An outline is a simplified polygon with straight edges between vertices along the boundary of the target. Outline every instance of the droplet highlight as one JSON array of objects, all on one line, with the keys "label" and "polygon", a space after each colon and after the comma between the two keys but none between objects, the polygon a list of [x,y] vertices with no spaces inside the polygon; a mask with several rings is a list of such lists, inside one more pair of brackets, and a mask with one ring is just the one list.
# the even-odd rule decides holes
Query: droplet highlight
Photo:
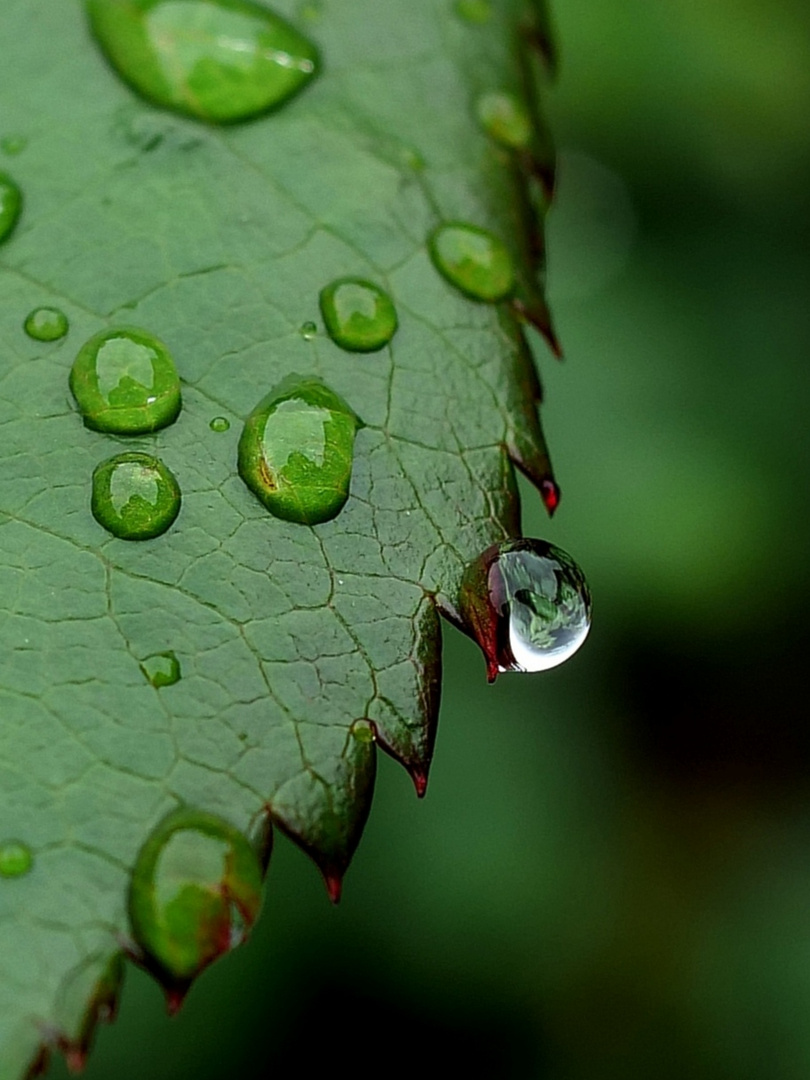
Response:
[{"label": "droplet highlight", "polygon": [[175,420],[181,409],[180,379],[171,354],[161,341],[146,331],[130,327],[107,329],[92,337],[80,350],[73,364],[69,377],[70,388],[81,412],[85,425],[93,430],[122,435],[146,434],[167,426]]},{"label": "droplet highlight", "polygon": [[303,338],[308,341],[313,340],[317,335],[317,325],[311,321],[307,321],[300,326],[300,333]]},{"label": "droplet highlight", "polygon": [[227,432],[231,426],[230,421],[225,416],[216,416],[211,419],[209,426],[212,431],[219,433]]},{"label": "droplet highlight", "polygon": [[475,109],[478,120],[489,136],[500,144],[510,149],[521,150],[528,147],[532,138],[532,124],[528,111],[523,103],[513,94],[501,91],[484,93],[477,99]]},{"label": "droplet highlight", "polygon": [[67,316],[60,309],[49,307],[39,307],[30,312],[24,323],[24,329],[27,335],[33,339],[42,342],[52,342],[61,339],[68,333],[69,323]]},{"label": "droplet highlight", "polygon": [[456,12],[463,20],[472,24],[483,25],[490,21],[492,14],[492,5],[491,0],[456,0],[455,7]]},{"label": "droplet highlight", "polygon": [[91,27],[105,55],[124,80],[145,97],[162,106],[217,124],[240,121],[280,106],[300,90],[316,75],[319,67],[318,51],[312,42],[281,17],[252,0],[86,0]]},{"label": "droplet highlight", "polygon": [[510,255],[503,242],[487,230],[467,224],[450,222],[439,226],[431,235],[429,241],[429,251],[435,267],[446,280],[470,298],[488,302],[495,302],[510,296],[515,284],[514,269]]},{"label": "droplet highlight", "polygon": [[360,278],[345,277],[334,281],[320,292],[320,306],[326,329],[333,341],[343,349],[356,352],[372,352],[382,348],[390,341],[397,329],[398,323],[395,307],[387,293],[372,283]]},{"label": "droplet highlight", "polygon": [[100,524],[116,537],[127,540],[147,540],[161,535],[175,522],[181,506],[181,493],[179,485],[172,472],[157,458],[144,453],[131,452],[117,455],[97,466],[93,473],[91,507],[93,515]]},{"label": "droplet highlight", "polygon": [[0,841],[0,877],[9,878],[18,878],[28,873],[33,863],[33,856],[29,847],[23,843],[15,840]]},{"label": "droplet highlight", "polygon": [[156,828],[139,853],[134,867],[129,897],[129,912],[133,934],[144,955],[145,962],[171,991],[182,991],[204,968],[247,938],[261,907],[262,871],[257,853],[246,837],[230,824],[212,814],[185,807],[169,814]]},{"label": "droplet highlight", "polygon": [[142,672],[151,685],[157,689],[174,685],[181,680],[181,666],[175,653],[170,650],[165,652],[153,654],[145,658],[140,665]]},{"label": "droplet highlight", "polygon": [[591,619],[591,597],[583,572],[568,554],[545,541],[519,538],[490,547],[468,567],[462,579],[460,604],[463,621],[484,652],[490,682],[501,672],[536,672],[550,669],[566,661],[580,648],[589,631]]},{"label": "droplet highlight", "polygon": [[238,451],[238,470],[244,482],[272,514],[285,520],[312,525],[331,520],[341,511],[348,497],[353,461],[354,440],[360,421],[343,399],[316,377],[290,376],[266,396],[248,417],[240,439]]},{"label": "droplet highlight", "polygon": [[0,244],[8,239],[17,225],[21,213],[23,200],[21,190],[14,180],[6,173],[0,171]]}]

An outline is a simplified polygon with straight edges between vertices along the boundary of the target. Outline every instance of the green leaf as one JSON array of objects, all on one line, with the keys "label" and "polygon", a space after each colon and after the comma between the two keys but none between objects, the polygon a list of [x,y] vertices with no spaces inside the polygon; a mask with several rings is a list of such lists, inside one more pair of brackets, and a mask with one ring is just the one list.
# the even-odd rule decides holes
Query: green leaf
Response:
[{"label": "green leaf", "polygon": [[[104,60],[77,0],[6,0],[0,9],[0,39],[8,43],[0,73],[0,145],[25,147],[2,165],[24,194],[21,218],[0,249],[2,375],[0,505],[0,842],[25,846],[34,858],[27,873],[0,879],[0,1078],[21,1076],[43,1046],[60,1047],[79,1063],[97,1016],[108,1014],[120,977],[120,951],[132,945],[127,900],[133,864],[155,825],[181,804],[215,815],[262,844],[272,821],[314,857],[335,896],[369,812],[378,746],[400,759],[423,792],[434,742],[440,678],[440,612],[455,620],[463,568],[484,548],[520,531],[513,461],[536,482],[553,510],[557,494],[537,418],[539,386],[517,317],[523,312],[554,341],[537,280],[543,252],[540,221],[554,170],[531,88],[542,67],[531,45],[549,42],[545,24],[519,0],[498,3],[485,23],[462,19],[451,0],[356,0],[276,9],[314,40],[323,72],[280,110],[243,125],[209,126],[142,102]],[[319,378],[359,416],[349,501],[335,519],[311,527],[273,517],[237,474],[237,446],[244,421],[263,397],[291,373]],[[85,428],[67,388],[72,361],[89,337],[119,325],[138,327],[166,342],[182,379],[183,409],[175,423],[150,435],[118,436]],[[91,478],[100,461],[129,451],[158,457],[180,482],[183,509],[166,534],[137,543],[111,536],[91,515]],[[515,263],[515,298],[496,306],[467,299],[435,271],[427,239],[442,221],[466,221],[501,238]],[[393,298],[399,326],[389,345],[374,353],[344,352],[323,333],[318,295],[330,281],[347,276],[371,281]],[[476,118],[475,101],[494,90],[519,96],[534,117],[535,147],[513,153],[490,139]],[[52,342],[31,340],[22,329],[28,313],[44,305],[66,313],[71,331]],[[160,657],[172,660],[167,677],[155,675]]]}]

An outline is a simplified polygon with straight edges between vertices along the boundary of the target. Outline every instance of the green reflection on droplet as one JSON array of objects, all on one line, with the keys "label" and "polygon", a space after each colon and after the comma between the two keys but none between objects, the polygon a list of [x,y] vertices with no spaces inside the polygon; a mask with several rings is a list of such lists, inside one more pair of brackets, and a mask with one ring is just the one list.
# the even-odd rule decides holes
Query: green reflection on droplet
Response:
[{"label": "green reflection on droplet", "polygon": [[113,66],[137,91],[159,104],[208,121],[227,122],[243,120],[283,104],[315,75],[319,64],[316,46],[282,18],[253,0],[86,0],[92,29]]},{"label": "green reflection on droplet", "polygon": [[16,840],[0,841],[0,876],[7,878],[14,878],[23,876],[29,871],[33,863],[33,854],[28,846]]},{"label": "green reflection on droplet", "polygon": [[95,430],[122,435],[144,434],[162,428],[175,420],[181,408],[180,380],[173,360],[165,345],[148,332],[129,327],[104,330],[91,338],[79,351],[70,373],[70,387],[80,409],[85,425]]},{"label": "green reflection on droplet", "polygon": [[313,340],[317,335],[317,326],[313,321],[304,322],[300,328],[301,335],[306,341]]},{"label": "green reflection on droplet", "polygon": [[220,433],[228,431],[231,425],[229,420],[223,416],[217,416],[212,418],[209,424],[210,429],[215,432]]},{"label": "green reflection on droplet", "polygon": [[506,92],[496,91],[483,94],[476,100],[476,114],[485,131],[496,141],[512,149],[524,149],[529,145],[532,135],[532,125],[528,111],[522,102],[514,95]]},{"label": "green reflection on droplet", "polygon": [[22,192],[14,180],[6,173],[0,171],[0,243],[6,240],[12,233],[19,219],[22,207]]},{"label": "green reflection on droplet", "polygon": [[26,137],[21,135],[9,135],[0,139],[0,148],[7,156],[17,156],[26,148],[28,141]]},{"label": "green reflection on droplet", "polygon": [[24,323],[24,330],[32,339],[43,342],[52,342],[62,338],[68,333],[69,325],[67,316],[59,309],[48,307],[40,307],[30,312]]},{"label": "green reflection on droplet", "polygon": [[181,669],[179,661],[175,653],[171,650],[154,654],[145,658],[140,665],[142,671],[153,687],[160,688],[176,684],[181,679]]},{"label": "green reflection on droplet", "polygon": [[246,938],[261,907],[262,871],[257,853],[244,835],[228,823],[211,814],[185,807],[168,815],[153,832],[137,856],[130,889],[129,910],[133,933],[151,965],[170,983],[188,983],[209,964]]},{"label": "green reflection on droplet", "polygon": [[320,294],[320,307],[327,331],[336,344],[349,351],[364,352],[376,351],[388,343],[394,335],[398,325],[396,310],[388,294],[372,283],[362,279],[346,277],[336,280],[322,290]]},{"label": "green reflection on droplet", "polygon": [[365,744],[369,744],[375,742],[376,738],[376,733],[374,725],[369,721],[365,719],[361,719],[354,722],[351,727],[351,733],[358,742]]},{"label": "green reflection on droplet", "polygon": [[290,376],[262,400],[248,417],[239,442],[238,469],[244,482],[274,515],[287,520],[312,525],[329,520],[339,513],[348,498],[352,467],[355,434],[360,422],[348,405],[319,379]]},{"label": "green reflection on droplet", "polygon": [[467,22],[475,24],[484,24],[488,22],[492,16],[492,7],[491,0],[456,0],[455,7],[457,14]]},{"label": "green reflection on droplet", "polygon": [[452,222],[441,225],[430,235],[429,246],[432,261],[439,272],[454,286],[473,299],[492,302],[505,298],[512,292],[515,282],[512,260],[505,246],[497,237],[485,230],[465,223]]},{"label": "green reflection on droplet", "polygon": [[91,508],[93,515],[100,524],[117,537],[128,540],[145,540],[159,536],[173,524],[181,507],[181,492],[176,478],[159,459],[143,453],[132,452],[121,454],[101,463],[93,472]]}]

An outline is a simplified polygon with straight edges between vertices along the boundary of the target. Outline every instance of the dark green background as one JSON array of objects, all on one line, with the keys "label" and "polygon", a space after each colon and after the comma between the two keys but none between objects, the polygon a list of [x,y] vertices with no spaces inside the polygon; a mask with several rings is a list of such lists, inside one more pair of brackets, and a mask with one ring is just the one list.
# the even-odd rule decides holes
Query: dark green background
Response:
[{"label": "dark green background", "polygon": [[550,294],[568,361],[558,368],[537,343],[547,390],[545,424],[565,498],[551,525],[533,493],[525,489],[524,532],[560,543],[583,564],[595,596],[593,636],[575,661],[545,676],[504,676],[490,689],[476,647],[447,628],[443,715],[428,796],[419,804],[403,771],[382,759],[373,813],[338,909],[331,909],[315,869],[287,841],[279,840],[269,875],[265,910],[252,942],[203,976],[177,1020],[166,1019],[158,987],[130,968],[118,1024],[100,1031],[87,1078],[175,1080],[324,1072],[348,1060],[354,1076],[464,1074],[582,1080],[628,1077],[793,1080],[810,1076],[810,732],[806,707],[808,463],[809,210],[810,12],[799,0],[624,0],[619,4],[558,0],[555,8],[564,62],[551,110],[562,153],[558,206],[550,226]]}]

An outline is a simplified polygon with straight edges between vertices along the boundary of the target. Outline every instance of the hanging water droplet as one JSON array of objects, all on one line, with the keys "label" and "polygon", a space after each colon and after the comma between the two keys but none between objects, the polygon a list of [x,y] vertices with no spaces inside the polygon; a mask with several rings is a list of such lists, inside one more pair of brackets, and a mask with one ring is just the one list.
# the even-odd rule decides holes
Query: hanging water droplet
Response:
[{"label": "hanging water droplet", "polygon": [[210,429],[215,432],[220,433],[228,431],[231,425],[229,420],[223,416],[217,416],[212,418],[209,424]]},{"label": "hanging water droplet", "polygon": [[494,235],[483,229],[463,223],[447,223],[438,227],[430,236],[429,247],[433,263],[443,277],[466,295],[477,300],[495,302],[506,297],[512,292],[515,282],[512,260],[504,244]]},{"label": "hanging water droplet", "polygon": [[144,434],[163,428],[175,420],[181,408],[180,380],[172,357],[164,344],[148,332],[130,327],[107,329],[93,336],[80,350],[70,371],[70,387],[81,412],[85,425],[93,430],[122,435]]},{"label": "hanging water droplet", "polygon": [[223,123],[244,120],[281,105],[311,80],[318,70],[319,60],[315,46],[284,19],[252,0],[86,0],[92,29],[107,57],[122,77],[140,93],[158,104],[205,120]]},{"label": "hanging water droplet", "polygon": [[8,156],[17,156],[26,148],[28,141],[26,137],[22,135],[16,134],[3,137],[0,141],[0,149]]},{"label": "hanging water droplet", "polygon": [[352,724],[351,728],[351,732],[355,739],[360,743],[369,744],[376,741],[376,731],[374,726],[368,719],[359,719]]},{"label": "hanging water droplet", "polygon": [[484,93],[476,100],[476,114],[485,131],[496,141],[511,149],[525,149],[532,140],[532,125],[528,111],[523,103],[513,94],[500,91]]},{"label": "hanging water droplet", "polygon": [[456,0],[455,9],[458,15],[467,22],[475,24],[484,24],[488,22],[492,15],[492,5],[491,0]]},{"label": "hanging water droplet", "polygon": [[258,855],[246,837],[230,824],[210,814],[185,807],[169,814],[155,829],[139,853],[134,867],[129,898],[129,913],[135,939],[144,952],[146,962],[174,994],[181,992],[205,967],[244,940],[255,922],[261,905],[262,871]]},{"label": "hanging water droplet", "polygon": [[150,683],[156,689],[174,685],[181,679],[181,669],[179,661],[175,653],[172,650],[151,655],[145,658],[140,665],[142,672]]},{"label": "hanging water droplet", "polygon": [[30,312],[24,323],[24,330],[32,339],[43,342],[52,342],[62,338],[68,333],[69,325],[67,316],[59,309],[48,307],[39,307]]},{"label": "hanging water droplet", "polygon": [[313,340],[317,335],[317,325],[311,321],[307,321],[301,325],[300,330],[301,336],[308,341]]},{"label": "hanging water droplet", "polygon": [[33,863],[33,854],[28,846],[16,840],[0,841],[0,876],[7,878],[14,878],[23,876],[30,870]]},{"label": "hanging water droplet", "polygon": [[22,193],[16,182],[7,174],[0,171],[0,243],[6,240],[12,233],[19,219],[22,207]]},{"label": "hanging water droplet", "polygon": [[519,538],[492,546],[468,567],[462,579],[460,603],[462,618],[485,654],[490,682],[501,671],[535,672],[550,669],[564,662],[580,648],[590,628],[591,597],[582,571],[564,551],[544,541]]},{"label": "hanging water droplet", "polygon": [[349,351],[368,352],[379,350],[391,340],[398,326],[396,310],[388,294],[372,283],[358,278],[347,277],[336,280],[322,290],[320,294],[320,308],[329,336],[341,347]]},{"label": "hanging water droplet", "polygon": [[244,482],[273,514],[286,520],[313,525],[329,520],[338,514],[348,498],[352,467],[355,434],[360,422],[348,405],[319,379],[291,375],[260,402],[247,419],[239,442],[238,469]]},{"label": "hanging water droplet", "polygon": [[100,524],[115,536],[127,540],[147,540],[163,534],[175,521],[181,507],[181,493],[177,480],[168,468],[159,459],[144,453],[131,452],[117,455],[99,464],[93,472],[91,508],[93,515]]}]

